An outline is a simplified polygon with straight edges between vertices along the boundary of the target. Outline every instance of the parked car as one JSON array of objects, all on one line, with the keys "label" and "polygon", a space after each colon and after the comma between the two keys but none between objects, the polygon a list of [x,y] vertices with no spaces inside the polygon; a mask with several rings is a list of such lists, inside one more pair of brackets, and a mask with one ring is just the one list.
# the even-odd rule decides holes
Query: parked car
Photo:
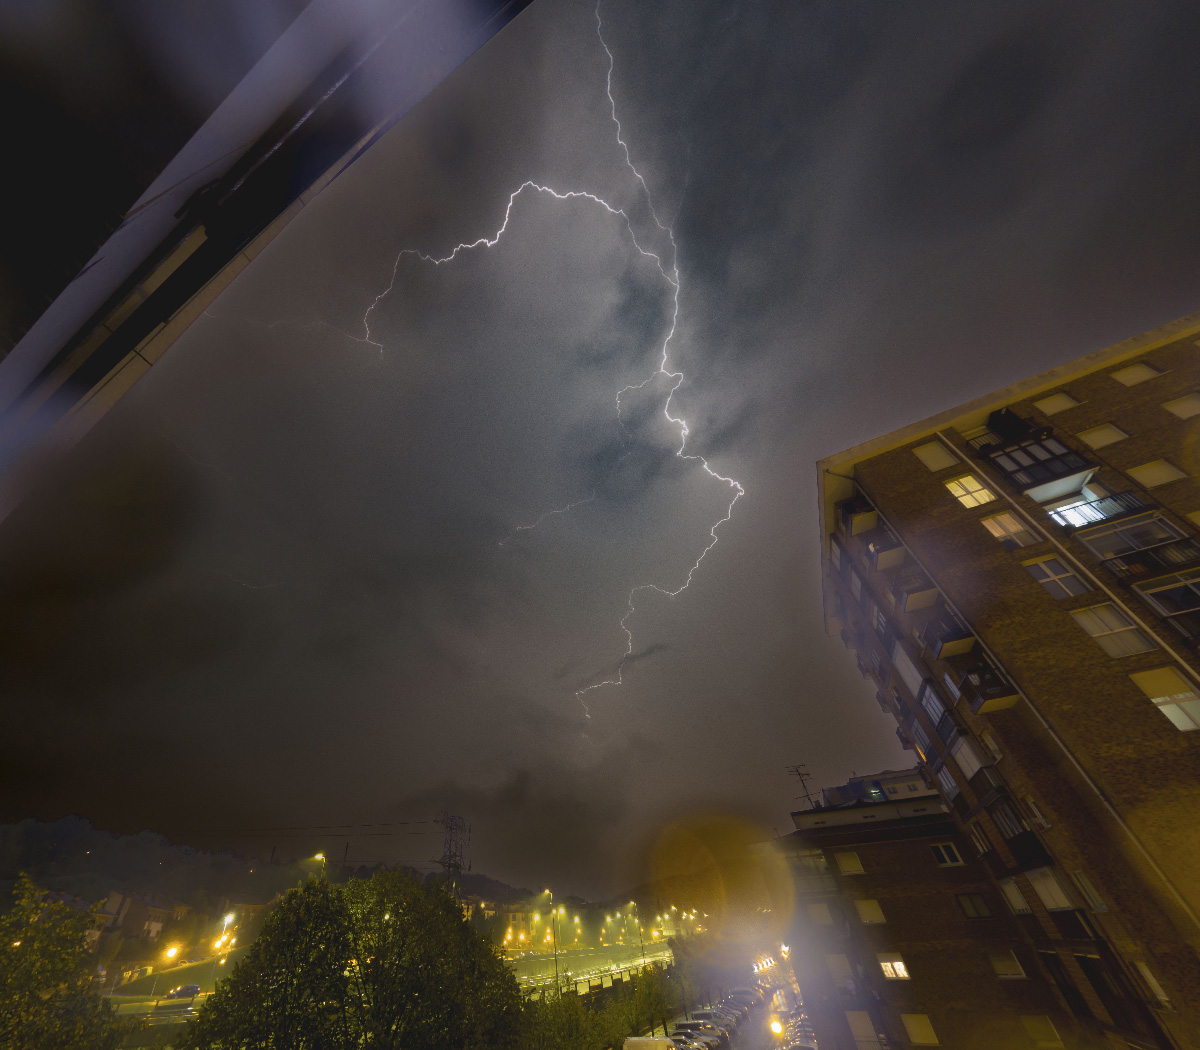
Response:
[{"label": "parked car", "polygon": [[720,1010],[705,1009],[691,1012],[694,1020],[706,1021],[718,1027],[727,1029],[731,1031],[737,1026],[739,1019]]},{"label": "parked car", "polygon": [[177,987],[166,993],[163,997],[165,999],[190,999],[195,997],[199,994],[200,989],[198,984],[186,984]]},{"label": "parked car", "polygon": [[704,1035],[697,1032],[681,1031],[677,1029],[669,1036],[677,1046],[691,1050],[695,1047],[699,1047],[703,1050],[717,1050],[721,1044],[719,1037],[715,1035]]},{"label": "parked car", "polygon": [[694,1035],[705,1036],[717,1039],[720,1046],[728,1046],[730,1042],[730,1035],[719,1027],[705,1021],[686,1021],[676,1023],[676,1031],[682,1031],[690,1035],[694,1033]]}]

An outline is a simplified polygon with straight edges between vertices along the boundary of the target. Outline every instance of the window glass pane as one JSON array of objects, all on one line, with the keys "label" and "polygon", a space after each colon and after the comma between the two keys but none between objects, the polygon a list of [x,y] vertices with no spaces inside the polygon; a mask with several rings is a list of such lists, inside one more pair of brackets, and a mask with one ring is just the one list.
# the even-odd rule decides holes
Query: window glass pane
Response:
[{"label": "window glass pane", "polygon": [[1085,631],[1089,633],[1110,656],[1117,657],[1148,651],[1156,648],[1153,642],[1128,619],[1123,612],[1110,603],[1079,610],[1073,610],[1071,614]]},{"label": "window glass pane", "polygon": [[954,465],[960,461],[937,440],[917,447],[912,450],[919,460],[931,471],[938,471]]},{"label": "window glass pane", "polygon": [[1087,586],[1056,557],[1024,565],[1028,572],[1039,581],[1045,590],[1057,599],[1087,593]]},{"label": "window glass pane", "polygon": [[1148,488],[1159,486],[1178,479],[1186,477],[1186,473],[1167,461],[1160,459],[1130,468],[1126,471],[1134,480]]},{"label": "window glass pane", "polygon": [[838,866],[839,870],[842,874],[854,874],[863,873],[864,871],[859,858],[856,852],[843,852],[834,854],[834,858]]},{"label": "window glass pane", "polygon": [[1038,1048],[1056,1048],[1064,1045],[1049,1016],[1041,1015],[1036,1016],[1022,1015],[1021,1020],[1034,1046]]},{"label": "window glass pane", "polygon": [[970,743],[964,739],[960,739],[951,750],[952,755],[966,778],[969,779],[982,768],[982,764]]},{"label": "window glass pane", "polygon": [[886,921],[878,900],[855,900],[855,906],[860,919],[863,923],[878,924]]},{"label": "window glass pane", "polygon": [[1141,549],[1181,537],[1182,533],[1168,522],[1151,514],[1088,530],[1076,535],[1096,555],[1103,558],[1129,551]]},{"label": "window glass pane", "polygon": [[1168,615],[1200,609],[1200,570],[1181,574],[1141,586],[1137,589],[1158,609]]},{"label": "window glass pane", "polygon": [[1128,436],[1124,431],[1112,424],[1107,423],[1076,434],[1076,437],[1093,449],[1099,449],[1120,441]]},{"label": "window glass pane", "polygon": [[893,644],[892,655],[892,660],[894,668],[914,698],[919,694],[924,676],[920,672],[899,642]]},{"label": "window glass pane", "polygon": [[950,771],[943,767],[937,774],[937,779],[946,797],[952,800],[959,794],[960,790],[957,782]]},{"label": "window glass pane", "polygon": [[1025,873],[1034,890],[1048,910],[1065,910],[1074,908],[1074,903],[1050,869],[1044,868]]},{"label": "window glass pane", "polygon": [[999,885],[1006,902],[1015,914],[1029,914],[1031,910],[1020,889],[1012,878],[1008,878],[999,881]]},{"label": "window glass pane", "polygon": [[989,807],[989,811],[1001,834],[1006,840],[1014,838],[1023,832],[1028,830],[1024,822],[1014,810],[1005,801],[999,801]]},{"label": "window glass pane", "polygon": [[1182,419],[1187,419],[1200,414],[1200,394],[1192,393],[1166,403],[1162,406],[1168,411]]},{"label": "window glass pane", "polygon": [[975,507],[992,501],[997,497],[973,475],[965,476],[945,482],[946,487],[959,501],[964,507]]},{"label": "window glass pane", "polygon": [[910,975],[901,956],[895,953],[878,953],[877,958],[884,976],[889,980],[908,980]]},{"label": "window glass pane", "polygon": [[1035,407],[1047,415],[1052,415],[1081,403],[1065,392],[1059,392],[1032,403]]},{"label": "window glass pane", "polygon": [[807,908],[811,921],[824,925],[832,924],[833,920],[831,912],[827,903],[808,903]]},{"label": "window glass pane", "polygon": [[1142,361],[1110,373],[1111,377],[1126,386],[1132,386],[1163,374]]},{"label": "window glass pane", "polygon": [[986,518],[982,522],[985,528],[1004,545],[1011,548],[1027,546],[1037,542],[1038,538],[1029,530],[1012,514],[1008,512]]},{"label": "window glass pane", "polygon": [[989,953],[989,959],[994,971],[998,977],[1010,979],[1019,978],[1024,978],[1026,975],[1019,961],[1011,950],[1006,951],[993,951]]},{"label": "window glass pane", "polygon": [[936,1035],[928,1015],[922,1014],[913,1014],[901,1013],[900,1017],[908,1036],[909,1041],[915,1045],[939,1045]]}]

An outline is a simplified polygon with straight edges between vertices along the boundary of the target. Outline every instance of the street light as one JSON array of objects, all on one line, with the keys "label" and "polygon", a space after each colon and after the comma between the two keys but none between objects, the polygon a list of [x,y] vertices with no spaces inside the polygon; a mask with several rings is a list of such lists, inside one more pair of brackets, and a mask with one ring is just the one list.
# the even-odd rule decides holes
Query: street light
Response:
[{"label": "street light", "polygon": [[644,968],[646,964],[646,959],[644,949],[644,945],[642,937],[642,930],[640,920],[640,910],[635,901],[630,901],[630,907],[635,909],[637,912],[636,922],[639,936],[639,944]]},{"label": "street light", "polygon": [[314,859],[320,860],[322,865],[321,872],[321,877],[324,878],[326,869],[326,862],[325,855],[321,852],[314,855]]},{"label": "street light", "polygon": [[548,888],[543,892],[549,896],[551,908],[551,919],[552,939],[555,969],[555,973],[556,991],[560,990],[559,975],[557,957],[557,934],[556,930],[557,924],[556,914],[554,908],[554,900],[552,890]]}]

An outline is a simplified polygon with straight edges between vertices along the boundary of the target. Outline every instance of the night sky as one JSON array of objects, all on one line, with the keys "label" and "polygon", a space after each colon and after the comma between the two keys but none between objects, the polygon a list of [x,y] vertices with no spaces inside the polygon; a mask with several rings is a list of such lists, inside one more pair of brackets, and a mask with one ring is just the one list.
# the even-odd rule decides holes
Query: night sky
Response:
[{"label": "night sky", "polygon": [[[608,64],[590,3],[538,0],[307,208],[0,529],[0,677],[7,727],[0,742],[0,816],[50,818],[76,811],[115,831],[152,827],[197,845],[340,851],[346,836],[241,835],[259,827],[424,820],[447,809],[471,820],[473,868],[515,883],[599,895],[628,885],[662,822],[718,809],[785,832],[797,787],[783,767],[806,761],[820,784],[910,761],[844,648],[821,627],[815,460],[1196,309],[1200,268],[1200,81],[1195,75],[1200,9],[1189,3],[605,3],[602,12],[623,139],[679,249],[680,311],[668,363],[685,376],[670,408],[690,426],[689,448],[746,489],[689,587],[675,598],[640,591],[622,687],[576,692],[618,672],[626,640],[619,623],[634,585],[681,586],[732,491],[676,452],[680,432],[662,415],[670,381],[655,375],[672,318],[672,289],[620,220],[591,201],[522,193],[500,242],[435,266],[402,249],[441,255],[500,229],[510,194],[525,181],[598,195],[626,213],[642,249],[672,255],[618,143],[605,89]],[[417,826],[412,834],[353,838],[350,859],[430,863],[441,839]]]}]

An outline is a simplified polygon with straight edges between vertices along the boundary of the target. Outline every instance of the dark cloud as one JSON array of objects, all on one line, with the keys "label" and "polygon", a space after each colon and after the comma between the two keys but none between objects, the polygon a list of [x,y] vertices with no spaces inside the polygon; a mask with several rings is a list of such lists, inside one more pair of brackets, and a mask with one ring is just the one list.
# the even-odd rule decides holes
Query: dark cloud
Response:
[{"label": "dark cloud", "polygon": [[[522,194],[501,242],[435,267],[398,251],[446,252],[500,228],[510,193],[525,180],[601,194],[628,213],[641,245],[670,256],[614,136],[591,3],[541,0],[323,193],[239,279],[0,532],[0,677],[7,687],[0,771],[7,816],[80,811],[112,827],[207,827],[427,818],[449,808],[472,820],[474,868],[511,881],[601,892],[629,882],[637,850],[661,820],[705,806],[781,825],[792,802],[783,766],[805,760],[821,782],[907,760],[838,641],[822,635],[812,465],[820,457],[1195,309],[1200,242],[1195,186],[1200,87],[1190,71],[1200,16],[1190,5],[953,4],[606,2],[602,8],[625,139],[663,217],[674,215],[682,288],[668,364],[684,374],[670,409],[689,421],[689,446],[746,487],[733,519],[679,596],[639,591],[624,687],[573,694],[620,666],[629,590],[642,583],[681,588],[733,493],[677,452],[662,376],[625,395],[617,423],[615,392],[652,378],[670,322],[671,289],[619,220],[590,202]],[[353,843],[353,853],[427,863],[437,845],[418,838]],[[364,343],[364,314],[396,277],[369,321],[380,348]]]}]

